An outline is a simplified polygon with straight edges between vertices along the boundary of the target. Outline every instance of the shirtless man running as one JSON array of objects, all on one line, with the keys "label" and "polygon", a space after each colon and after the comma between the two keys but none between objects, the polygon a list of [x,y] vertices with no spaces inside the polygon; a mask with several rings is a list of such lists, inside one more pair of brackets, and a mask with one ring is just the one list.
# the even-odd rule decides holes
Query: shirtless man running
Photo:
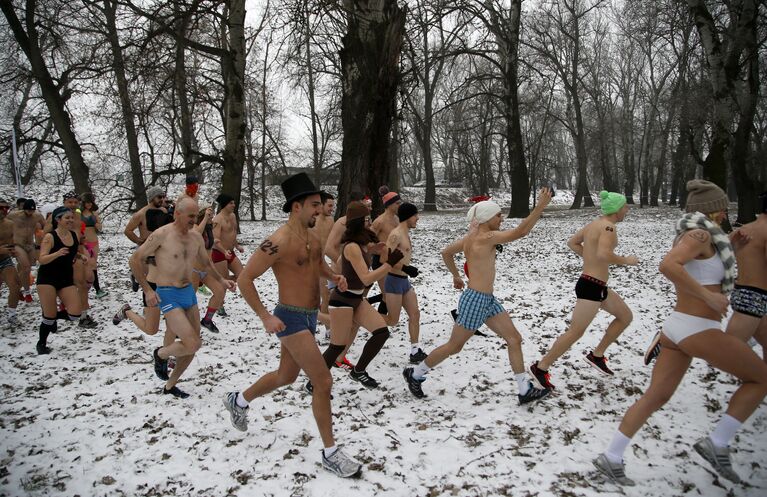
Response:
[{"label": "shirtless man running", "polygon": [[762,345],[765,359],[767,359],[767,191],[760,196],[761,204],[761,211],[756,220],[741,227],[732,233],[731,239],[735,252],[738,270],[738,275],[734,289],[730,296],[730,303],[734,312],[727,326],[727,333],[734,335],[746,341],[753,337]]},{"label": "shirtless man running", "polygon": [[[320,192],[321,204],[321,209],[320,214],[316,219],[315,225],[311,230],[315,232],[319,238],[323,252],[327,241],[334,224],[333,215],[335,207],[335,200],[334,195],[324,192]],[[328,300],[330,293],[326,279],[321,278],[319,283],[321,299],[320,312],[328,314]]]},{"label": "shirtless man running", "polygon": [[[401,197],[395,192],[391,192],[388,187],[384,185],[379,188],[379,194],[381,195],[384,208],[384,212],[374,219],[371,228],[381,242],[387,240],[391,232],[399,225],[400,221],[397,216],[398,209],[402,202]],[[377,282],[381,293],[381,302],[378,309],[381,314],[387,314],[388,308],[386,301],[385,278]],[[376,271],[381,265],[380,256],[374,254],[372,260],[371,269]],[[368,300],[371,304],[378,301],[378,295]]]},{"label": "shirtless man running", "polygon": [[39,246],[35,240],[35,235],[38,230],[42,230],[45,226],[45,219],[36,209],[36,205],[33,199],[25,199],[21,209],[9,214],[7,218],[14,223],[13,243],[15,244],[15,257],[17,261],[19,278],[21,283],[23,300],[28,303],[32,303],[32,296],[30,290],[30,278],[31,268],[37,261]]},{"label": "shirtless man running", "polygon": [[570,349],[575,342],[580,339],[601,308],[615,317],[606,330],[604,336],[596,348],[584,357],[587,362],[604,374],[609,375],[615,374],[607,367],[604,354],[609,345],[613,343],[629,325],[633,318],[632,312],[618,294],[607,286],[610,264],[635,266],[639,262],[636,256],[618,256],[614,252],[618,242],[616,224],[624,220],[628,209],[625,196],[618,193],[600,191],[602,216],[580,230],[568,240],[568,247],[579,256],[583,258],[583,270],[575,288],[577,299],[569,328],[563,335],[559,336],[544,357],[530,366],[530,372],[540,387],[554,390],[548,370],[555,361]]},{"label": "shirtless man running", "polygon": [[240,275],[243,267],[234,250],[244,253],[244,249],[237,241],[238,226],[235,213],[237,205],[234,199],[230,196],[226,194],[221,194],[216,199],[219,205],[219,211],[213,219],[213,230],[215,239],[219,241],[220,247],[223,251],[214,247],[212,251],[211,257],[215,266],[221,275],[228,279],[230,270],[234,275],[235,279]]},{"label": "shirtless man running", "polygon": [[503,219],[500,207],[493,201],[478,202],[469,210],[467,218],[470,223],[469,234],[445,248],[442,252],[443,259],[453,277],[453,286],[459,290],[465,286],[455,264],[454,255],[463,251],[471,270],[469,277],[469,288],[463,292],[459,300],[458,317],[448,342],[434,349],[426,358],[414,368],[406,368],[403,373],[410,392],[419,399],[425,397],[421,385],[430,370],[451,355],[457,354],[483,323],[506,341],[509,359],[518,387],[518,398],[520,405],[539,400],[549,395],[550,390],[535,388],[526,373],[521,345],[522,338],[509,316],[493,294],[496,271],[496,245],[510,242],[526,236],[538,221],[551,199],[551,192],[546,187],[540,191],[536,207],[515,229],[499,231]]},{"label": "shirtless man running", "polygon": [[15,224],[6,217],[10,208],[9,204],[4,199],[0,199],[0,285],[3,281],[8,287],[9,292],[8,297],[8,305],[7,322],[11,327],[21,326],[16,313],[19,299],[19,292],[20,286],[18,278],[18,274],[14,264],[13,258],[15,254],[14,238]]},{"label": "shirtless man running", "polygon": [[404,269],[409,265],[412,255],[412,245],[410,237],[410,230],[415,228],[419,219],[417,207],[409,203],[400,203],[397,213],[397,217],[400,221],[397,227],[391,231],[386,243],[390,249],[398,249],[404,254],[404,258],[391,269],[385,280],[384,288],[386,295],[388,311],[386,318],[387,325],[391,327],[396,325],[399,321],[401,309],[404,308],[408,316],[408,328],[411,347],[409,358],[411,364],[418,364],[428,356],[419,346],[420,322],[420,312],[416,294],[409,280],[409,276]]},{"label": "shirtless man running", "polygon": [[[322,277],[334,280],[340,289],[346,290],[346,280],[341,276],[334,274],[325,262],[319,238],[309,228],[313,226],[321,208],[320,193],[304,172],[285,179],[282,186],[286,201],[282,210],[289,213],[288,222],[267,238],[252,255],[238,280],[242,295],[261,320],[268,334],[276,334],[280,341],[280,361],[278,369],[263,376],[255,383],[242,392],[231,392],[225,395],[224,404],[236,429],[246,432],[248,407],[250,402],[278,388],[295,382],[300,370],[304,370],[313,385],[312,411],[324,446],[321,459],[323,467],[341,477],[350,477],[360,472],[361,465],[346,455],[336,444],[333,433],[330,394],[332,379],[314,338],[319,300],[318,278]],[[270,268],[273,272],[279,287],[279,303],[271,314],[266,310],[253,283]]]},{"label": "shirtless man running", "polygon": [[[148,306],[159,306],[168,325],[179,339],[169,345],[156,348],[153,353],[154,367],[157,377],[167,381],[162,392],[180,398],[190,396],[175,385],[201,346],[199,312],[195,292],[191,284],[193,266],[198,263],[212,273],[214,269],[206,251],[202,236],[194,230],[198,212],[197,203],[188,197],[176,206],[173,223],[159,228],[152,233],[136,251],[135,258],[137,262],[134,276],[144,290]],[[156,290],[150,286],[147,280],[147,269],[146,259],[154,257],[156,268],[155,276]],[[176,357],[176,364],[169,377],[167,373],[167,361],[170,356]],[[234,290],[235,283],[219,276],[220,283],[230,290]]]}]

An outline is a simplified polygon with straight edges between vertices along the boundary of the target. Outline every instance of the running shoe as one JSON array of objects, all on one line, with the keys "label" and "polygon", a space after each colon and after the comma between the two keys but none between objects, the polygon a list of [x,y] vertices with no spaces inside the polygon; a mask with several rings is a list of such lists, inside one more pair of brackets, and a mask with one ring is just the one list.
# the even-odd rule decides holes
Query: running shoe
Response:
[{"label": "running shoe", "polygon": [[92,329],[97,327],[97,323],[92,317],[88,316],[83,316],[85,317],[80,318],[78,325],[80,328],[91,329]]},{"label": "running shoe", "polygon": [[379,384],[376,380],[369,376],[366,371],[358,372],[354,369],[352,369],[349,374],[352,379],[360,383],[367,388],[374,389],[378,388]]},{"label": "running shoe", "polygon": [[417,364],[423,361],[428,355],[420,348],[418,348],[416,352],[409,355],[409,362],[412,364]]},{"label": "running shoe", "polygon": [[223,305],[216,311],[216,314],[222,317],[228,317],[228,315]]},{"label": "running shoe", "polygon": [[741,479],[737,473],[733,470],[728,447],[719,448],[715,446],[709,437],[704,437],[697,441],[693,446],[697,453],[701,455],[722,477],[735,483],[740,483]]},{"label": "running shoe", "polygon": [[625,476],[625,468],[623,463],[611,463],[604,454],[600,454],[597,458],[592,461],[593,464],[599,472],[617,484],[625,486],[635,486],[635,482]]},{"label": "running shoe", "polygon": [[223,402],[224,406],[229,413],[232,424],[238,431],[247,431],[247,416],[249,407],[241,407],[237,405],[236,400],[238,393],[236,392],[230,392],[225,395]]},{"label": "running shoe", "polygon": [[452,309],[450,312],[451,318],[452,316],[453,321],[457,321],[458,317],[458,313],[457,309]]},{"label": "running shoe", "polygon": [[207,329],[213,333],[219,333],[219,330],[215,323],[211,319],[207,319],[203,318],[200,323],[202,327],[206,328]]},{"label": "running shoe", "polygon": [[101,289],[100,289],[96,291],[95,296],[96,299],[100,299],[108,295],[109,293],[108,291]]},{"label": "running shoe", "polygon": [[168,373],[168,360],[160,358],[158,354],[160,347],[157,347],[153,352],[153,356],[154,370],[157,377],[162,380],[166,382],[169,378]]},{"label": "running shoe", "polygon": [[592,351],[587,354],[584,358],[586,362],[594,367],[604,374],[607,375],[614,375],[614,372],[608,368],[607,364],[607,357],[598,357],[594,356]]},{"label": "running shoe", "polygon": [[345,355],[340,362],[336,361],[335,364],[336,367],[349,371],[352,371],[354,368],[354,364],[351,363]]},{"label": "running shoe", "polygon": [[421,385],[426,379],[417,379],[413,377],[414,368],[410,367],[403,370],[403,376],[406,380],[409,391],[417,398],[424,398],[427,396],[423,391]]},{"label": "running shoe", "polygon": [[552,391],[548,389],[540,389],[535,387],[532,381],[529,381],[528,390],[524,395],[518,394],[519,405],[523,405],[532,402],[540,400],[548,396]]},{"label": "running shoe", "polygon": [[554,385],[550,381],[550,374],[546,371],[542,370],[538,368],[538,360],[529,367],[529,371],[533,378],[533,380],[537,387],[541,389],[555,390]]},{"label": "running shoe", "polygon": [[17,327],[21,326],[21,323],[16,315],[8,315],[7,318],[7,322],[10,327]]},{"label": "running shoe", "polygon": [[39,355],[43,355],[50,354],[52,350],[51,348],[44,345],[40,342],[38,341],[36,345],[36,350],[38,354]]},{"label": "running shoe", "polygon": [[352,477],[361,473],[362,465],[342,452],[340,445],[335,452],[328,457],[325,456],[324,451],[321,451],[322,457],[322,467],[340,477],[345,478]]},{"label": "running shoe", "polygon": [[659,355],[661,346],[660,345],[661,332],[656,332],[644,356],[644,364],[648,365]]},{"label": "running shoe", "polygon": [[124,304],[120,309],[113,317],[112,321],[114,325],[118,325],[122,320],[126,319],[126,311],[131,310],[131,306],[128,304]]},{"label": "running shoe", "polygon": [[198,287],[197,292],[203,295],[208,296],[212,294],[212,292],[203,284],[202,284]]},{"label": "running shoe", "polygon": [[181,390],[176,386],[174,386],[170,389],[165,389],[167,388],[163,387],[163,394],[167,395],[171,395],[177,398],[184,399],[189,397],[190,395],[187,393]]}]

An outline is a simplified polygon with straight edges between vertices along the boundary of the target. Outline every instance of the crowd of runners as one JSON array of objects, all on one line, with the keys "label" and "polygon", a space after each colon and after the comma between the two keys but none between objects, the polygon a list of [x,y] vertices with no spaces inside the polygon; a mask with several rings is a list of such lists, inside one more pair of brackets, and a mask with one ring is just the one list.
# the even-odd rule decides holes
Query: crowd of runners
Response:
[{"label": "crowd of runners", "polygon": [[[218,334],[215,316],[223,314],[227,291],[238,290],[267,330],[280,340],[277,368],[241,390],[225,393],[223,403],[236,430],[247,431],[249,405],[275,389],[294,383],[302,370],[309,380],[302,387],[312,396],[311,408],[323,443],[322,466],[343,478],[360,474],[361,464],[341,449],[334,436],[331,404],[334,366],[368,389],[380,388],[375,362],[405,310],[410,347],[400,381],[416,399],[424,399],[429,371],[460,350],[484,324],[506,342],[510,367],[516,381],[519,404],[534,403],[557,393],[551,371],[557,360],[579,340],[601,309],[614,316],[598,345],[583,358],[601,374],[612,375],[605,353],[632,323],[632,311],[608,283],[610,265],[639,265],[635,255],[617,255],[618,227],[629,211],[624,195],[601,191],[600,216],[576,232],[566,243],[582,260],[582,273],[575,283],[575,302],[569,326],[539,359],[525,363],[521,336],[508,313],[494,296],[496,257],[505,245],[530,234],[554,193],[543,187],[529,216],[512,229],[502,230],[503,213],[494,201],[482,198],[469,209],[465,234],[442,249],[441,255],[455,288],[464,290],[452,315],[455,322],[447,341],[427,353],[421,348],[419,299],[411,279],[417,276],[410,233],[418,227],[418,208],[384,186],[379,191],[385,211],[373,220],[370,200],[354,191],[344,215],[334,222],[335,197],[317,188],[303,172],[282,182],[286,222],[259,244],[245,264],[241,263],[235,198],[221,193],[213,205],[200,204],[196,177],[187,177],[186,189],[171,203],[164,188],[153,186],[147,192],[148,204],[131,217],[123,233],[136,247],[129,259],[134,291],[143,291],[143,310],[123,304],[112,320],[115,325],[127,319],[148,336],[158,333],[162,316],[166,324],[163,345],[151,351],[154,374],[165,382],[162,392],[180,399],[190,396],[176,385],[202,345],[201,328]],[[694,443],[693,447],[721,476],[736,483],[741,481],[730,460],[729,445],[737,431],[767,396],[767,358],[758,356],[746,342],[752,339],[767,347],[767,193],[760,196],[761,212],[755,221],[726,234],[720,226],[727,217],[728,198],[718,186],[700,179],[687,183],[686,213],[677,221],[675,238],[659,270],[676,288],[676,305],[648,347],[644,363],[655,361],[650,385],[625,414],[612,438],[592,462],[599,472],[620,485],[635,485],[626,475],[623,454],[647,419],[671,398],[694,358],[699,358],[740,380],[725,412],[710,434]],[[64,194],[62,204],[38,209],[33,199],[18,199],[15,210],[0,198],[0,270],[8,291],[8,323],[18,326],[17,305],[35,305],[30,291],[33,267],[38,264],[35,286],[42,314],[36,348],[39,355],[52,353],[47,340],[61,318],[90,329],[98,325],[88,313],[91,288],[98,299],[106,294],[98,279],[100,218],[94,194]],[[260,298],[259,279],[270,268],[277,282],[279,301],[269,308]],[[365,343],[354,362],[346,354],[362,328]],[[329,330],[326,349],[320,350],[315,337],[318,321]],[[197,291],[210,296],[203,313],[198,306]],[[454,257],[461,252],[466,260],[461,272]],[[724,331],[721,324],[731,306],[733,312]],[[381,294],[367,295],[374,285]]]}]

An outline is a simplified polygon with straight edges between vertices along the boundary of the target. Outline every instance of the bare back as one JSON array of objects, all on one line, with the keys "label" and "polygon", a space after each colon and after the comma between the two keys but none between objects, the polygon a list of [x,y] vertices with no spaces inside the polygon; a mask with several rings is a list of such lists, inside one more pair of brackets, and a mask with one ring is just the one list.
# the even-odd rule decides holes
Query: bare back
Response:
[{"label": "bare back", "polygon": [[741,227],[739,231],[749,239],[746,243],[734,242],[738,270],[737,284],[755,287],[767,290],[767,214],[761,214],[756,220]]},{"label": "bare back", "polygon": [[606,282],[609,280],[609,263],[604,257],[602,252],[606,250],[612,253],[617,246],[617,232],[615,224],[603,218],[599,218],[586,226],[578,233],[582,233],[583,257],[583,273]]}]

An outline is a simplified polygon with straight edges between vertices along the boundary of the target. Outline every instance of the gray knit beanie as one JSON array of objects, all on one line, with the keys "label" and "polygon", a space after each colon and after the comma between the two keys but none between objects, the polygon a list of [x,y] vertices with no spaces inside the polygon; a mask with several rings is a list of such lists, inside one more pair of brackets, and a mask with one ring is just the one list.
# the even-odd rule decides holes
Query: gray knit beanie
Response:
[{"label": "gray knit beanie", "polygon": [[700,212],[706,214],[727,210],[729,202],[726,193],[717,185],[709,181],[697,179],[694,179],[687,182],[686,188],[688,192],[686,207],[686,212]]},{"label": "gray knit beanie", "polygon": [[160,186],[156,185],[149,188],[146,193],[147,195],[147,200],[150,201],[156,197],[160,195],[164,195],[165,193],[165,189]]}]

